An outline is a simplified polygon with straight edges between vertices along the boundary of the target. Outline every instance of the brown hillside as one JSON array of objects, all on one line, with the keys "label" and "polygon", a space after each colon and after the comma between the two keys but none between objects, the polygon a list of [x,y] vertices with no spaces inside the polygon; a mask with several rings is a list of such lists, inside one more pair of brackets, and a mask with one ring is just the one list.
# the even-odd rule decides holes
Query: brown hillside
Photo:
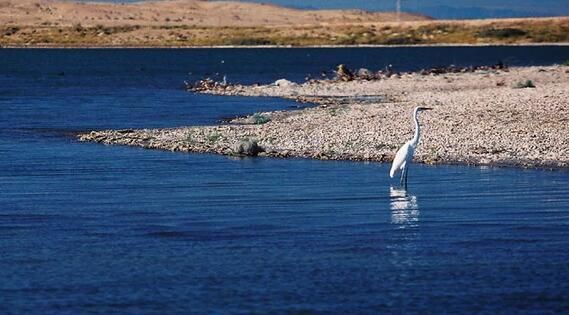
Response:
[{"label": "brown hillside", "polygon": [[[180,25],[197,26],[262,26],[322,24],[336,24],[364,22],[384,22],[396,20],[396,13],[374,13],[357,10],[300,10],[273,5],[228,1],[179,0],[150,1],[127,4],[97,3],[82,3],[69,1],[47,0],[0,0],[0,24],[5,25],[45,26],[67,26],[80,24],[84,26],[102,25],[107,26],[129,25],[148,26]],[[405,21],[418,20],[427,20],[424,16],[402,13],[401,20]]]},{"label": "brown hillside", "polygon": [[58,0],[0,0],[0,47],[184,47],[207,46],[275,46],[354,45],[508,44],[543,43],[569,43],[569,17],[454,21],[433,20],[423,16],[402,13],[400,23],[395,12],[367,12],[359,10],[302,10],[264,4],[230,1],[176,0],[158,0],[127,4],[95,3],[86,3]]}]

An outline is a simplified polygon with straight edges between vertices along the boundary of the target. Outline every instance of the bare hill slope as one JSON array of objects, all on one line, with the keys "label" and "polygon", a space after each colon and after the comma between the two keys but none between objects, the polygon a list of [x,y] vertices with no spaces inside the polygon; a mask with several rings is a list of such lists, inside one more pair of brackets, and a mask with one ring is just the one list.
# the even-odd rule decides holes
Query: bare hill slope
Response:
[{"label": "bare hill slope", "polygon": [[[0,24],[7,25],[17,24],[29,26],[50,25],[67,26],[79,24],[86,26],[103,25],[108,26],[129,25],[150,26],[167,25],[226,26],[256,26],[299,25],[329,23],[380,22],[396,21],[396,13],[374,13],[356,10],[302,10],[282,7],[274,5],[229,1],[177,0],[151,1],[124,4],[108,3],[86,3],[56,0],[0,0]],[[428,19],[423,16],[403,13],[400,19],[406,21]]]},{"label": "bare hill slope", "polygon": [[369,12],[358,10],[302,10],[264,4],[232,1],[180,0],[158,0],[124,4],[110,3],[78,2],[62,0],[0,0],[0,47],[166,47],[288,45],[296,46],[339,45],[494,44],[551,43],[569,43],[569,17],[454,21],[433,20],[424,16],[402,13],[399,22],[394,12]]}]

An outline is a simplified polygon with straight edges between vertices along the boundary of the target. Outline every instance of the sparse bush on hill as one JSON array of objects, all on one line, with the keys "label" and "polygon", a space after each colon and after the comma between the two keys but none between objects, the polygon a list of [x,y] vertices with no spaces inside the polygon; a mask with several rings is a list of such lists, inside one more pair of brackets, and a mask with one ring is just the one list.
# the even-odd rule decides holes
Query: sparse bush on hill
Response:
[{"label": "sparse bush on hill", "polygon": [[78,24],[74,24],[73,27],[74,30],[79,33],[79,32],[83,32],[84,31],[84,27],[80,24],[82,23],[76,23]]},{"label": "sparse bush on hill", "polygon": [[515,37],[519,37],[527,35],[527,32],[523,30],[515,28],[503,28],[499,29],[493,28],[487,28],[489,29],[485,29],[478,32],[477,35],[481,37],[488,37],[501,39],[505,39]]},{"label": "sparse bush on hill", "polygon": [[263,38],[235,38],[229,40],[229,45],[239,45],[248,46],[267,45],[273,45],[275,44],[272,40]]},{"label": "sparse bush on hill", "polygon": [[11,27],[7,28],[4,32],[5,37],[6,36],[10,36],[16,34],[20,29],[17,27]]},{"label": "sparse bush on hill", "polygon": [[388,45],[407,45],[418,44],[422,42],[421,38],[400,36],[401,37],[395,37],[387,39],[383,44]]}]

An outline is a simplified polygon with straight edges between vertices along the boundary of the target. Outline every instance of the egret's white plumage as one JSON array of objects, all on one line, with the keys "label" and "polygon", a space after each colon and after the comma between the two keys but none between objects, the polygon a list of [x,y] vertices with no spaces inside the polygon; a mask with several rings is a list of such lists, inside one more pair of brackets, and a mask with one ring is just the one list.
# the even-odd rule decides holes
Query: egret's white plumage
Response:
[{"label": "egret's white plumage", "polygon": [[403,180],[405,177],[405,185],[407,172],[409,165],[412,161],[415,150],[419,142],[420,134],[420,126],[418,120],[418,112],[424,110],[429,110],[432,108],[420,107],[416,107],[413,112],[413,118],[415,125],[415,133],[413,138],[405,143],[397,152],[393,161],[392,166],[390,170],[390,177],[393,178],[397,172],[402,171],[401,180],[401,184],[403,184]]},{"label": "egret's white plumage", "polygon": [[390,172],[390,177],[393,178],[398,171],[403,171],[407,167],[407,163],[411,161],[413,158],[415,147],[411,140],[408,141],[398,150],[392,163],[392,166]]}]

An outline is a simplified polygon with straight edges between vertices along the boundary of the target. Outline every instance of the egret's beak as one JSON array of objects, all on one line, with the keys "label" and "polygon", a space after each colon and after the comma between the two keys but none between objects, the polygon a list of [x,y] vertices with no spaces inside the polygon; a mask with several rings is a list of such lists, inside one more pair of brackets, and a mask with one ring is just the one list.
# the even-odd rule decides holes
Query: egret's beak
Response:
[{"label": "egret's beak", "polygon": [[433,108],[427,107],[423,107],[422,110],[433,110]]}]

